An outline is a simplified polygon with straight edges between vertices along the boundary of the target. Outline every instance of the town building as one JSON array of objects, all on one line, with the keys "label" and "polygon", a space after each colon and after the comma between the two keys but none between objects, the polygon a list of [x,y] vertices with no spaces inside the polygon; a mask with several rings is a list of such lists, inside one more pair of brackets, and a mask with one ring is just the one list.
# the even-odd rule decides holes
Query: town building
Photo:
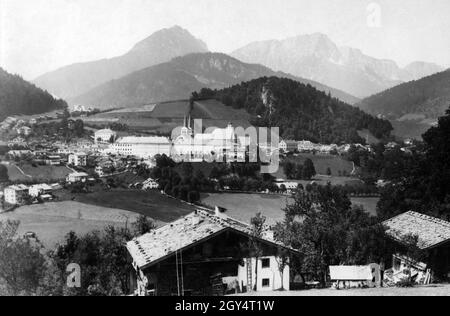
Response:
[{"label": "town building", "polygon": [[117,134],[116,132],[111,130],[112,129],[104,129],[96,131],[94,135],[95,143],[112,143],[116,140],[117,136]]},{"label": "town building", "polygon": [[11,150],[7,152],[7,156],[8,156],[13,159],[16,158],[21,158],[23,157],[32,155],[34,153],[30,150]]},{"label": "town building", "polygon": [[[415,212],[411,211],[397,216],[382,223],[387,229],[386,234],[396,242],[397,246],[397,254],[394,256],[392,264],[393,276],[404,271],[402,267],[411,266],[410,262],[415,262],[416,268],[416,272],[415,276],[419,284],[426,276],[426,270],[429,268],[433,276],[441,280],[448,280],[450,269],[450,222]],[[417,262],[411,258],[406,257],[407,238],[415,235],[418,239],[417,247],[424,253],[424,258],[422,262]]]},{"label": "town building", "polygon": [[99,177],[103,177],[105,175],[104,168],[102,166],[98,165],[95,168],[95,172]]},{"label": "town building", "polygon": [[83,182],[87,181],[88,177],[89,177],[87,173],[81,172],[76,172],[68,175],[67,174],[66,181],[66,182],[71,183]]},{"label": "town building", "polygon": [[287,152],[294,152],[298,150],[298,142],[294,140],[281,140],[279,144],[279,147],[280,151]]},{"label": "town building", "polygon": [[142,189],[145,190],[154,190],[159,188],[159,183],[155,180],[151,178],[148,179],[142,183]]},{"label": "town building", "polygon": [[44,160],[44,162],[46,165],[55,166],[60,166],[62,163],[62,157],[59,155],[47,155]]},{"label": "town building", "polygon": [[51,195],[53,190],[53,189],[50,185],[43,183],[45,184],[41,184],[31,185],[29,188],[29,195],[32,197],[38,197],[44,195]]},{"label": "town building", "polygon": [[171,143],[169,139],[165,137],[137,137],[132,136],[128,137],[123,137],[118,140],[110,147],[112,152],[124,156],[134,156],[140,158],[148,158],[153,157],[159,155],[163,155],[170,156],[172,147]]},{"label": "town building", "polygon": [[75,154],[70,154],[68,157],[68,164],[71,165],[76,166],[80,166],[82,167],[87,165],[87,155],[84,153],[73,153]]},{"label": "town building", "polygon": [[6,203],[13,205],[20,205],[24,204],[27,197],[28,197],[29,191],[27,186],[22,184],[18,184],[20,185],[13,185],[5,188],[4,191],[4,199]]},{"label": "town building", "polygon": [[32,129],[30,127],[26,126],[22,126],[22,127],[17,128],[17,130],[16,130],[19,135],[28,136],[31,134]]},{"label": "town building", "polygon": [[280,189],[284,188],[287,192],[291,192],[298,189],[298,183],[293,181],[286,181],[283,179],[279,179],[275,180],[275,185]]},{"label": "town building", "polygon": [[246,136],[238,136],[233,126],[230,122],[226,128],[215,128],[211,133],[202,133],[194,134],[189,124],[181,129],[181,134],[174,139],[171,156],[177,160],[190,161],[201,161],[206,160],[215,161],[232,160],[245,161],[246,153],[248,153],[250,144],[250,138]]},{"label": "town building", "polygon": [[301,152],[310,152],[314,151],[317,147],[318,146],[310,141],[307,141],[303,140],[298,142],[298,151]]},{"label": "town building", "polygon": [[251,227],[247,224],[238,221],[223,214],[216,207],[216,211],[198,210],[176,221],[137,238],[127,243],[127,248],[133,260],[133,266],[136,272],[135,285],[137,295],[222,295],[228,293],[258,291],[271,291],[283,288],[289,291],[290,285],[290,273],[289,264],[280,266],[279,247],[285,248],[295,256],[297,252],[274,241],[272,231],[266,230],[261,238],[253,237],[261,250],[261,256],[257,258],[250,256],[251,251],[243,249],[242,245],[248,244],[249,239],[253,236]]}]

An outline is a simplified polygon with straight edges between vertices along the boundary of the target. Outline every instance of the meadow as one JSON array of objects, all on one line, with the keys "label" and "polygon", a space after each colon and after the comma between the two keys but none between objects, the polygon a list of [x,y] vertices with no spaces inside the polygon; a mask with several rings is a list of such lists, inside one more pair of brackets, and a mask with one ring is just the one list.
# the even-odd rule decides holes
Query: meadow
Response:
[{"label": "meadow", "polygon": [[73,172],[72,170],[64,166],[40,166],[34,167],[29,164],[25,164],[21,166],[17,166],[14,164],[5,165],[8,170],[8,174],[10,181],[25,181],[42,180],[59,181],[65,179],[68,174]]},{"label": "meadow", "polygon": [[0,213],[0,221],[13,220],[20,221],[18,234],[22,235],[29,232],[35,233],[39,239],[47,249],[53,249],[59,243],[63,242],[65,237],[69,232],[73,231],[79,235],[83,235],[93,231],[100,231],[109,226],[113,226],[119,228],[132,223],[136,221],[138,214],[114,208],[108,208],[71,201],[65,201],[61,202],[47,203],[20,207],[11,212],[4,213]]},{"label": "meadow", "polygon": [[57,193],[59,200],[75,201],[91,205],[108,208],[115,208],[124,210],[135,213],[144,215],[157,221],[167,223],[175,220],[194,211],[195,207],[165,195],[163,195],[158,191],[148,191],[124,189],[114,189],[110,190],[100,190],[90,193],[71,193],[65,190]]},{"label": "meadow", "polygon": [[[293,201],[290,197],[279,195],[255,194],[227,193],[213,193],[209,194],[202,194],[201,198],[203,204],[213,207],[217,205],[226,209],[226,214],[229,216],[248,223],[257,213],[260,213],[267,218],[267,224],[272,225],[283,220],[284,218],[284,214],[282,210],[290,203]],[[368,213],[374,216],[376,215],[376,203],[378,202],[378,198],[351,198],[353,205],[363,206]]]}]

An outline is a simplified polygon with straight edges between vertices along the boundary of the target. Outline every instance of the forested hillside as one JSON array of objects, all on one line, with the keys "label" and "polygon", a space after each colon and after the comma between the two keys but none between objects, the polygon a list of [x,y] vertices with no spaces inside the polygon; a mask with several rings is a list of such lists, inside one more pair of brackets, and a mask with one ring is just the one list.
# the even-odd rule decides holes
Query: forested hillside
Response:
[{"label": "forested hillside", "polygon": [[57,100],[45,91],[24,80],[19,76],[10,74],[1,68],[0,69],[0,120],[2,120],[8,116],[19,114],[24,114],[28,115],[48,112],[57,109],[63,108],[67,106],[66,102],[62,100]]},{"label": "forested hillside", "polygon": [[357,130],[368,129],[376,138],[388,138],[393,127],[388,121],[376,118],[331,96],[312,87],[292,80],[274,77],[264,77],[250,81],[221,90],[204,89],[193,94],[194,99],[206,99],[211,98],[221,101],[226,105],[238,109],[243,108],[257,118],[251,123],[261,126],[271,126],[280,128],[281,137],[286,139],[309,140],[322,143],[364,143],[363,139],[358,135]]},{"label": "forested hillside", "polygon": [[442,72],[419,80],[406,83],[395,87],[365,99],[356,105],[362,109],[375,115],[381,114],[390,119],[415,120],[420,121],[426,119],[436,120],[439,116],[443,115],[450,104],[450,70]]}]

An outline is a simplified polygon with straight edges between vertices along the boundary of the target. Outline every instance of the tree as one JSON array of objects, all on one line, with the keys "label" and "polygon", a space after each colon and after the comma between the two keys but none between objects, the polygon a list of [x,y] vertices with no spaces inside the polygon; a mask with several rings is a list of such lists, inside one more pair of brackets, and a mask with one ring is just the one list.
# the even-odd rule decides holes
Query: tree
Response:
[{"label": "tree", "polygon": [[450,136],[450,108],[443,117],[439,118],[438,125],[429,129],[423,136],[424,141],[423,148],[413,152],[411,156],[404,164],[402,176],[391,181],[391,185],[383,190],[377,208],[378,214],[383,218],[388,218],[394,216],[400,212],[404,212],[413,209],[418,212],[441,218],[445,220],[450,220],[450,184],[448,180],[450,177],[450,146],[448,140]]},{"label": "tree", "polygon": [[276,259],[278,267],[278,270],[280,274],[281,278],[281,291],[284,291],[284,271],[286,267],[289,263],[289,252],[286,248],[279,246],[277,252],[277,257]]},{"label": "tree", "polygon": [[286,175],[287,179],[291,179],[295,178],[295,165],[294,163],[290,161],[286,161],[283,165],[284,174]]},{"label": "tree", "polygon": [[303,179],[309,180],[316,175],[316,170],[314,164],[312,160],[308,158],[309,159],[306,159],[303,165]]},{"label": "tree", "polygon": [[327,172],[326,172],[328,176],[332,176],[332,173],[331,168],[328,167],[327,170]]},{"label": "tree", "polygon": [[0,182],[5,182],[9,181],[8,171],[6,167],[6,166],[0,164]]},{"label": "tree", "polygon": [[[251,223],[252,231],[248,240],[247,244],[243,246],[244,252],[250,258],[255,258],[256,263],[255,270],[255,279],[258,280],[258,265],[259,259],[263,254],[263,250],[261,246],[260,240],[263,234],[266,220],[266,217],[262,216],[261,213],[257,213],[256,216],[251,219]],[[257,291],[257,281],[254,285],[254,290]]]},{"label": "tree", "polygon": [[135,236],[126,228],[119,229],[111,226],[105,229],[102,233],[98,232],[92,232],[79,238],[74,232],[68,234],[64,243],[60,244],[51,255],[61,275],[65,275],[66,267],[71,263],[76,263],[80,265],[82,273],[81,288],[77,289],[73,289],[66,295],[94,295],[98,296],[103,295],[114,296],[128,294],[130,290],[129,286],[130,282],[131,264],[125,245],[125,244]]},{"label": "tree", "polygon": [[317,277],[321,284],[326,285],[328,266],[345,264],[358,265],[381,260],[390,255],[388,243],[382,227],[362,209],[352,208],[350,200],[341,187],[323,186],[309,186],[308,191],[298,190],[294,198],[294,202],[285,207],[285,221],[276,225],[275,234],[276,239],[286,245],[298,250],[301,254],[300,270],[311,273]]},{"label": "tree", "polygon": [[140,215],[137,220],[132,226],[133,230],[135,236],[140,236],[146,234],[150,232],[156,228],[156,226],[153,221],[146,216],[144,215]]},{"label": "tree", "polygon": [[42,284],[46,270],[46,259],[41,252],[42,246],[37,240],[35,241],[22,237],[16,236],[20,222],[16,221],[8,221],[6,222],[0,222],[0,283],[4,283],[6,287],[7,293],[14,296],[23,294],[28,295],[36,293]]}]

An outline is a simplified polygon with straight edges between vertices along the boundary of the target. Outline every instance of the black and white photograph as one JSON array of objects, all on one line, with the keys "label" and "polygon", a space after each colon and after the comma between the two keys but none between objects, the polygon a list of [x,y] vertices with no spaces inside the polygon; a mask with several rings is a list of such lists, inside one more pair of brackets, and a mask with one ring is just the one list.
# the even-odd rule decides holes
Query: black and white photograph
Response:
[{"label": "black and white photograph", "polygon": [[166,297],[154,303],[172,312],[273,312],[300,303],[291,297],[380,296],[450,296],[450,0],[0,0],[0,296],[127,296]]}]

